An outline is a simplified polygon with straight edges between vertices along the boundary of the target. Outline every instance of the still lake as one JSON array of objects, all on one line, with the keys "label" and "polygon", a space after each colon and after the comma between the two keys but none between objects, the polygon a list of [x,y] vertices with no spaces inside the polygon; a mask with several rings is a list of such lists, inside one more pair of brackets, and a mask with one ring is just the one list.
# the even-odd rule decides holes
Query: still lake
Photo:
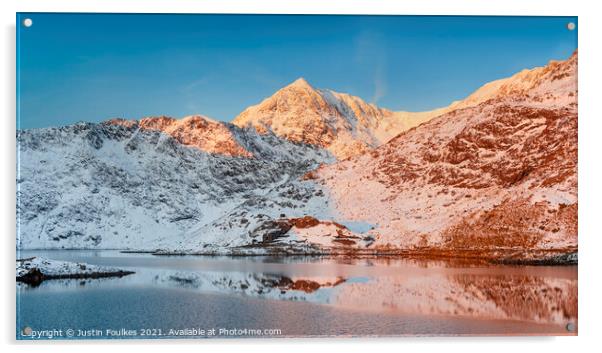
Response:
[{"label": "still lake", "polygon": [[[49,280],[36,287],[17,283],[17,339],[29,339],[20,332],[25,326],[37,331],[62,330],[62,338],[194,338],[346,336],[448,335],[558,335],[577,334],[577,266],[519,266],[479,264],[454,261],[433,261],[410,259],[359,259],[303,257],[240,257],[156,256],[149,254],[128,254],[117,251],[88,251],[70,250],[40,251],[28,250],[18,252],[18,258],[41,256],[53,259],[116,267],[137,272],[126,277],[83,280]],[[64,335],[69,329],[72,337]]]}]

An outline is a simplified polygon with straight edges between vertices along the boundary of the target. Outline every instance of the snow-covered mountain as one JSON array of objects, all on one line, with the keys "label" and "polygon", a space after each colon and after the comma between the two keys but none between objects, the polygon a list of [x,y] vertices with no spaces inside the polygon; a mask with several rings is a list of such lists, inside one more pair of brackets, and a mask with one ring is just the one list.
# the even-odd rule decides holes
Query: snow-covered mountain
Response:
[{"label": "snow-covered mountain", "polygon": [[360,98],[327,90],[319,90],[314,88],[304,79],[300,78],[257,105],[248,108],[233,120],[234,124],[241,127],[248,126],[256,128],[260,132],[271,132],[290,141],[301,142],[327,149],[340,158],[361,153],[371,148],[378,146],[381,142],[373,132],[380,121],[386,116],[390,116],[391,112],[366,103]]},{"label": "snow-covered mountain", "polygon": [[453,102],[448,106],[424,112],[393,111],[370,104],[358,97],[325,89],[316,89],[301,77],[257,105],[249,107],[233,120],[234,124],[241,127],[253,127],[261,133],[269,131],[280,137],[296,142],[301,142],[327,149],[340,160],[361,154],[380,146],[399,134],[443,114],[456,110],[475,106],[492,99],[510,97],[516,100],[533,101],[537,98],[541,103],[552,102],[559,104],[569,104],[568,99],[561,100],[556,96],[561,84],[575,85],[577,80],[565,80],[576,76],[576,65],[572,65],[577,59],[577,51],[566,62],[552,61],[544,67],[524,70],[510,77],[487,83],[463,100]]},{"label": "snow-covered mountain", "polygon": [[331,90],[317,89],[312,86],[303,78],[299,78],[259,104],[248,108],[233,120],[234,124],[241,127],[253,127],[263,133],[269,131],[290,141],[301,142],[327,149],[339,159],[343,159],[364,153],[381,145],[400,132],[405,131],[444,112],[440,109],[428,112],[413,113],[409,112],[394,112],[365,102],[361,98],[344,93],[339,93]]},{"label": "snow-covered mountain", "polygon": [[369,233],[375,238],[374,247],[431,248],[440,250],[541,249],[577,249],[577,52],[568,61],[551,63],[545,67],[522,72],[508,79],[497,81],[480,89],[463,102],[455,103],[460,107],[401,134],[374,151],[320,169],[309,174],[311,178],[324,187],[330,198],[332,212],[341,219],[369,222],[375,226]]},{"label": "snow-covered mountain", "polygon": [[[291,143],[270,134],[259,135],[252,129],[240,129],[230,124],[212,122],[201,117],[191,117],[179,122],[166,118],[154,118],[137,121],[113,120],[98,124],[84,123],[63,127],[18,131],[17,136],[19,158],[18,163],[17,198],[18,248],[154,248],[165,239],[172,242],[191,227],[212,221],[246,200],[252,199],[322,163],[333,160],[328,153],[309,146]],[[180,127],[188,125],[193,126],[184,134]]]},{"label": "snow-covered mountain", "polygon": [[577,51],[567,60],[526,71],[485,85],[464,100],[430,112],[394,112],[371,105],[351,95],[315,88],[301,78],[260,103],[245,110],[230,125],[197,115],[179,120],[165,117],[144,118],[139,121],[115,119],[99,124],[83,123],[65,127],[19,131],[17,137],[19,154],[18,205],[18,246],[26,248],[116,248],[145,249],[185,253],[335,253],[409,250],[442,252],[516,250],[553,250],[564,254],[575,252],[577,241]]},{"label": "snow-covered mountain", "polygon": [[[325,164],[300,178],[278,186],[260,198],[241,204],[223,217],[188,232],[180,242],[167,247],[171,251],[188,253],[233,251],[238,252],[331,253],[335,252],[420,250],[445,252],[459,248],[474,254],[474,249],[489,252],[498,249],[554,249],[564,254],[576,250],[577,184],[576,178],[577,148],[577,96],[576,75],[577,57],[576,53],[566,61],[527,71],[499,82],[496,90],[479,88],[468,103],[456,102],[463,107],[443,114],[400,134],[387,143],[368,152],[333,164]],[[311,95],[319,94],[304,82],[297,82]],[[507,87],[528,87],[512,90]]]}]

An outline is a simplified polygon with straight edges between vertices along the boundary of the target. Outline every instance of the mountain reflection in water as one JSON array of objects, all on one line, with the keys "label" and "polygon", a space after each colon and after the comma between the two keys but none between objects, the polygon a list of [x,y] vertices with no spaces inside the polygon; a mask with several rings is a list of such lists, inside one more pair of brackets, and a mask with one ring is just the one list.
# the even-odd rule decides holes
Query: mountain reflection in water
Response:
[{"label": "mountain reflection in water", "polygon": [[[96,302],[95,295],[101,292],[122,299],[137,290],[160,293],[170,292],[169,300],[173,305],[184,304],[191,295],[233,303],[241,301],[242,311],[232,313],[222,307],[223,314],[234,323],[250,323],[249,315],[264,315],[268,323],[273,314],[251,313],[263,306],[284,310],[319,311],[333,320],[341,316],[361,318],[370,316],[374,332],[353,332],[353,328],[321,326],[321,331],[303,325],[289,328],[285,335],[373,334],[378,335],[425,334],[576,334],[565,330],[565,325],[577,323],[577,266],[506,266],[458,262],[403,259],[272,258],[268,257],[230,258],[202,257],[159,257],[146,254],[123,254],[113,251],[26,251],[21,256],[39,255],[59,260],[77,261],[100,265],[109,265],[136,271],[134,275],[118,279],[46,281],[36,288],[18,284],[18,319],[23,323],[37,322],[40,326],[51,327],[56,324],[77,322],[81,325],[89,326],[85,316],[98,316],[96,311],[109,310]],[[127,312],[136,308],[120,307],[121,314],[117,320],[129,325],[161,326],[167,324],[165,317],[153,323],[148,314],[141,317]],[[190,323],[212,325],[223,319],[197,318]],[[207,301],[194,301],[198,313],[206,310]],[[185,325],[185,316],[173,317],[173,325]],[[43,306],[46,314],[43,318],[33,316],[36,309]],[[156,295],[150,300],[165,303],[164,295]],[[409,319],[419,320],[411,325],[401,325]],[[118,323],[108,317],[109,322],[97,323],[111,325]],[[392,323],[400,319],[398,327]],[[155,305],[160,312],[161,305]]]}]

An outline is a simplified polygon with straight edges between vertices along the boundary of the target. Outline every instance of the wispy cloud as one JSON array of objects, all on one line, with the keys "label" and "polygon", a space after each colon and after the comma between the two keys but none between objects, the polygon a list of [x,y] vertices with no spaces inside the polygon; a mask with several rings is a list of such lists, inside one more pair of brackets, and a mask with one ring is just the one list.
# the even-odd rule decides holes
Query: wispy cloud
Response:
[{"label": "wispy cloud", "polygon": [[201,77],[186,84],[182,89],[183,92],[188,92],[193,91],[197,88],[206,84],[210,82],[208,77]]},{"label": "wispy cloud", "polygon": [[371,102],[375,104],[386,95],[387,91],[386,67],[386,66],[384,60],[376,66],[374,76],[374,93]]},{"label": "wispy cloud", "polygon": [[363,66],[367,66],[369,74],[374,87],[371,103],[377,104],[380,99],[386,96],[388,87],[387,78],[387,58],[386,47],[383,36],[379,33],[374,31],[367,30],[360,33],[356,40],[356,49],[355,58],[358,63]]}]

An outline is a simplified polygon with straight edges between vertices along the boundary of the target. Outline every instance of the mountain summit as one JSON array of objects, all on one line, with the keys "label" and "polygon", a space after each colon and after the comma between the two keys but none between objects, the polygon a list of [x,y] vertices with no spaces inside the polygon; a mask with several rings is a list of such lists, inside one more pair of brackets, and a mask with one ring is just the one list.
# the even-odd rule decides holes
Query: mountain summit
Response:
[{"label": "mountain summit", "polygon": [[383,142],[374,133],[382,120],[392,116],[392,112],[367,103],[358,97],[327,90],[316,89],[303,78],[299,78],[259,104],[248,108],[232,121],[238,127],[253,127],[261,132],[271,131],[278,136],[294,142],[308,144],[324,148],[339,158],[343,158],[360,153],[378,146]]},{"label": "mountain summit", "polygon": [[313,89],[313,88],[305,78],[301,77],[300,77],[289,85],[289,87],[295,87],[302,88]]}]

